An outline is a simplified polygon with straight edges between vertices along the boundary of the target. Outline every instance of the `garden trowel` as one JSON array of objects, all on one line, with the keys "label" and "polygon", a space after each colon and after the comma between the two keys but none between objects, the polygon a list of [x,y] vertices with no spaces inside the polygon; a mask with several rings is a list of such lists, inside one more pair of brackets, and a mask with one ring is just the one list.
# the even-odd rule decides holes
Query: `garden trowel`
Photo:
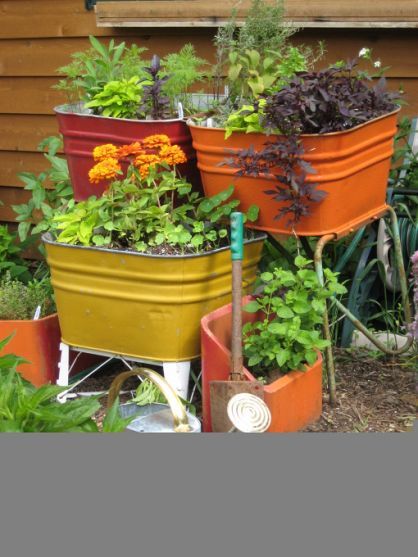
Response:
[{"label": "garden trowel", "polygon": [[249,393],[264,399],[263,386],[257,381],[248,381],[243,372],[242,337],[242,270],[243,248],[243,214],[235,211],[231,216],[231,248],[232,270],[232,316],[231,339],[231,368],[228,380],[210,382],[210,393],[212,432],[229,432],[233,426],[228,416],[227,409],[229,400],[238,393]]}]

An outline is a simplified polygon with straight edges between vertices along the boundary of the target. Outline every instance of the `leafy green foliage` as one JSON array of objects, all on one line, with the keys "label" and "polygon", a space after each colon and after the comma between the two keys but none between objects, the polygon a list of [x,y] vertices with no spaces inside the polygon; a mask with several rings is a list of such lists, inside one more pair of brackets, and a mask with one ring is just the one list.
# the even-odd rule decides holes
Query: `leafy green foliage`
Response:
[{"label": "leafy green foliage", "polygon": [[[136,389],[135,397],[131,400],[139,406],[144,406],[148,404],[158,403],[163,404],[167,404],[167,401],[164,395],[161,391],[157,386],[157,385],[147,378],[145,378]],[[195,406],[186,400],[180,398],[181,401],[191,414],[196,415],[196,410]]]},{"label": "leafy green foliage", "polygon": [[250,313],[259,313],[262,319],[251,323],[246,323],[243,328],[244,340],[244,353],[248,366],[255,374],[265,376],[277,368],[283,373],[295,370],[303,370],[306,365],[312,365],[317,359],[316,351],[325,348],[329,342],[321,338],[320,327],[326,307],[326,300],[337,294],[346,293],[345,287],[338,283],[337,276],[328,269],[324,269],[325,284],[321,286],[315,272],[309,266],[312,262],[298,255],[295,260],[296,271],[277,268],[270,272],[261,273],[263,288],[262,294],[246,305],[243,310]]},{"label": "leafy green foliage", "polygon": [[124,118],[136,118],[138,105],[141,98],[141,93],[144,83],[139,83],[139,78],[135,76],[128,80],[124,79],[111,81],[106,84],[101,91],[94,95],[92,100],[84,105],[88,108],[93,108],[102,115],[107,117]]},{"label": "leafy green foliage", "polygon": [[[91,49],[73,54],[71,63],[58,69],[58,73],[64,76],[54,88],[66,92],[69,102],[75,103],[81,101],[96,114],[102,114],[109,117],[128,118],[157,118],[156,113],[161,112],[163,119],[177,114],[177,102],[181,101],[186,110],[191,110],[190,87],[203,79],[204,75],[200,68],[207,62],[196,56],[194,48],[191,44],[186,44],[179,52],[168,54],[160,63],[159,58],[155,56],[149,62],[141,57],[147,49],[134,44],[128,48],[124,42],[117,45],[112,39],[107,46],[94,37],[90,36]],[[156,107],[156,101],[167,96],[170,109],[168,114],[164,107]],[[158,58],[158,68],[154,71],[154,61]]]},{"label": "leafy green foliage", "polygon": [[38,175],[28,172],[19,173],[18,176],[25,185],[24,189],[31,192],[31,197],[27,203],[11,206],[17,215],[16,220],[19,224],[18,229],[19,239],[23,242],[28,238],[29,234],[35,235],[43,232],[49,228],[49,223],[54,211],[64,207],[73,196],[73,192],[69,176],[67,163],[65,159],[58,157],[56,153],[63,143],[60,138],[52,136],[45,139],[38,146],[38,151],[45,151],[44,155],[49,164],[49,168]]},{"label": "leafy green foliage", "polygon": [[[101,407],[97,396],[83,397],[68,401],[64,404],[57,402],[55,398],[67,388],[54,385],[44,385],[37,388],[23,378],[16,370],[17,366],[25,361],[21,357],[11,354],[0,356],[0,432],[36,432],[40,433],[47,432],[57,433],[66,432],[78,432],[95,433],[99,432],[98,426],[93,419],[94,415]],[[117,399],[106,415],[103,422],[103,432],[117,432],[125,430],[132,418],[121,418],[119,414],[119,399]],[[4,349],[11,337],[0,341],[0,350]]]},{"label": "leafy green foliage", "polygon": [[100,407],[97,398],[79,399],[62,404],[56,402],[55,397],[65,389],[55,385],[46,385],[36,388],[23,378],[16,370],[17,365],[23,361],[20,357],[8,354],[0,357],[0,432],[98,432],[97,426],[91,417]]},{"label": "leafy green foliage", "polygon": [[41,306],[41,318],[55,312],[55,305],[53,296],[53,292],[49,277],[46,276],[40,279],[35,278],[31,280],[26,284],[17,279],[13,279],[8,271],[0,282],[0,319],[5,320],[28,320],[32,319],[38,306]]},{"label": "leafy green foliage", "polygon": [[[192,186],[165,165],[151,165],[148,176],[144,179],[140,177],[138,170],[131,166],[125,179],[111,183],[104,195],[99,198],[92,196],[88,200],[77,203],[71,200],[64,210],[56,213],[52,220],[50,229],[56,233],[58,241],[63,243],[123,249],[131,249],[143,252],[172,254],[199,253],[225,246],[229,244],[228,217],[239,205],[239,201],[230,199],[233,192],[233,186],[209,198],[201,198],[198,193],[192,191]],[[248,219],[254,221],[259,217],[257,207],[251,207],[246,215]]]},{"label": "leafy green foliage", "polygon": [[171,104],[171,109],[174,113],[177,107],[175,105],[176,102],[181,102],[186,113],[192,111],[192,105],[190,95],[190,90],[191,86],[203,80],[206,74],[201,68],[207,64],[207,61],[197,56],[193,45],[189,43],[181,48],[179,52],[169,54],[162,59],[162,67],[164,71],[169,78],[163,86],[163,90],[170,100]]},{"label": "leafy green foliage", "polygon": [[7,225],[0,225],[0,277],[7,271],[11,278],[19,278],[20,281],[26,282],[31,279],[31,274],[29,270],[29,263],[22,258],[22,251],[27,247],[27,242],[17,245],[17,235],[10,232]]},{"label": "leafy green foliage", "polygon": [[[324,47],[321,42],[316,50],[302,45],[297,47],[288,45],[289,38],[299,30],[295,27],[284,22],[284,0],[277,0],[273,3],[262,0],[253,0],[242,27],[238,27],[234,11],[229,22],[218,30],[215,40],[217,52],[217,61],[213,71],[218,94],[220,90],[221,75],[227,75],[228,97],[225,102],[229,107],[229,114],[240,111],[244,105],[251,104],[260,96],[277,90],[298,71],[303,71],[313,66],[314,62],[323,56]],[[218,118],[216,123],[222,126],[226,123]],[[254,126],[255,120],[251,120],[250,127]],[[244,120],[243,129],[247,131]]]},{"label": "leafy green foliage", "polygon": [[[416,153],[408,141],[410,135],[412,131],[412,121],[407,117],[400,119],[398,132],[395,138],[395,148],[392,160],[392,167],[390,173],[390,182],[397,188],[400,195],[395,196],[394,200],[394,204],[406,213],[414,223],[418,223],[418,150]],[[416,189],[417,195],[402,196],[401,188]]]},{"label": "leafy green foliage", "polygon": [[89,39],[92,47],[84,51],[73,53],[71,63],[58,69],[57,72],[65,77],[59,81],[55,88],[63,91],[67,94],[69,102],[86,101],[93,99],[95,95],[101,92],[107,83],[115,80],[124,79],[128,80],[134,76],[144,77],[142,67],[144,63],[141,57],[146,48],[140,48],[135,45],[129,48],[123,42],[117,45],[112,39],[107,46],[91,35]]}]

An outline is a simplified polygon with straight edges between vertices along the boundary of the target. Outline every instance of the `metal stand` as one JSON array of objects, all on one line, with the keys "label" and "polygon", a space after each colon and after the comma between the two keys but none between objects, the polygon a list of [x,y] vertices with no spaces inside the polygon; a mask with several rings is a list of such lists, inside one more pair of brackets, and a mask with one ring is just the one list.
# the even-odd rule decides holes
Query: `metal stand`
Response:
[{"label": "metal stand", "polygon": [[[164,376],[167,381],[175,390],[182,399],[187,400],[191,365],[191,361],[173,362],[162,362],[139,359],[118,354],[98,351],[72,346],[62,342],[60,346],[61,355],[59,365],[59,374],[57,384],[61,386],[69,387],[57,397],[58,401],[63,403],[72,396],[70,392],[89,377],[98,371],[113,359],[118,359],[131,371],[133,367],[130,362],[139,362],[154,365],[158,365],[162,367]],[[96,366],[86,375],[78,381],[69,386],[69,375],[81,353],[87,353],[105,357],[105,361]],[[78,352],[70,367],[70,350]]]},{"label": "metal stand", "polygon": [[[408,296],[408,289],[400,239],[398,222],[396,214],[392,207],[388,206],[388,210],[390,215],[394,246],[396,268],[398,273],[402,299],[405,321],[406,324],[410,323],[412,318],[411,309]],[[367,337],[378,349],[387,354],[392,355],[399,355],[408,351],[414,342],[411,336],[401,348],[393,350],[389,348],[379,340],[338,300],[334,299],[335,306],[349,319],[351,323]],[[335,367],[331,344],[326,350],[325,356],[328,380],[328,384],[330,400],[330,405],[336,405]],[[324,281],[322,259],[323,250],[326,244],[337,237],[333,234],[322,236],[317,243],[314,253],[314,261],[316,272],[319,280],[323,285]],[[323,323],[324,336],[327,340],[331,340],[328,316],[328,312],[325,312]]]}]

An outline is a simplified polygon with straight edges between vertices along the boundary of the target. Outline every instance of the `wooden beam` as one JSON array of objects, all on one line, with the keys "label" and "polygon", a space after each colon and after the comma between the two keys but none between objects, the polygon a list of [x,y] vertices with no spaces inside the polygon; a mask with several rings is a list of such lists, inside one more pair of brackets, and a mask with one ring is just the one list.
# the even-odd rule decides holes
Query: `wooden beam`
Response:
[{"label": "wooden beam", "polygon": [[[239,4],[222,0],[213,0],[209,3],[205,0],[164,0],[108,1],[98,0],[96,7],[97,26],[145,27],[152,23],[156,26],[165,27],[173,26],[202,27],[219,26],[229,19],[233,7],[236,6],[237,18],[242,20],[251,4],[251,0],[242,0]],[[285,5],[285,20],[304,26],[315,27],[356,27],[360,24],[366,26],[391,27],[395,26],[418,27],[418,6],[416,0],[380,0],[379,2],[369,3],[362,0],[299,0],[286,0]]]}]

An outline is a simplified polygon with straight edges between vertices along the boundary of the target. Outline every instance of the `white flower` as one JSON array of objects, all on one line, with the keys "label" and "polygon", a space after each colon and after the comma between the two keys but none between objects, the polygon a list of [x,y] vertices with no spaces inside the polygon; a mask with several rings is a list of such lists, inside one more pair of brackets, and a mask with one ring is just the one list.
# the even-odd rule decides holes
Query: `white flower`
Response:
[{"label": "white flower", "polygon": [[367,48],[363,47],[359,52],[359,57],[361,58],[369,56],[371,51],[370,52],[370,48]]},{"label": "white flower", "polygon": [[380,68],[381,66],[381,62],[380,60],[376,60],[374,63],[374,67],[376,68]]}]

